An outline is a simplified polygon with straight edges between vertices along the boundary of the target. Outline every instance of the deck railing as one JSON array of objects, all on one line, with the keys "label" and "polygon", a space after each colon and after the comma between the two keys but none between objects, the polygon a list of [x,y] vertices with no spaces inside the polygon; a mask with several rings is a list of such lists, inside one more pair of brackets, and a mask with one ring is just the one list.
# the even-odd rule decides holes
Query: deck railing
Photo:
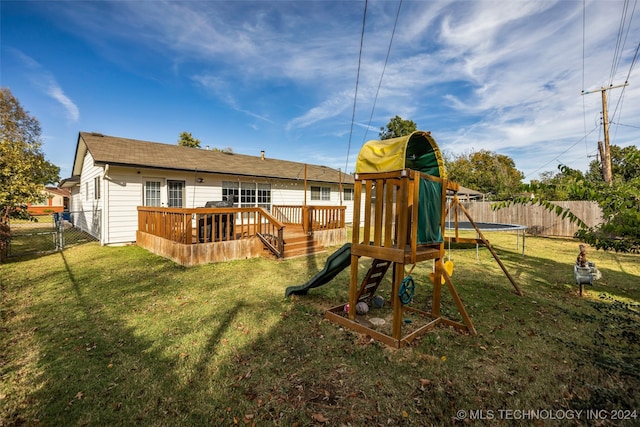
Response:
[{"label": "deck railing", "polygon": [[272,208],[273,215],[279,221],[286,224],[295,224],[302,225],[304,232],[309,233],[315,231],[331,229],[345,228],[345,218],[346,206],[313,206],[275,205]]},{"label": "deck railing", "polygon": [[150,234],[179,243],[188,244],[195,244],[228,241],[257,237],[278,257],[282,257],[284,250],[283,224],[262,208],[176,208],[146,207],[138,206],[138,230]]}]

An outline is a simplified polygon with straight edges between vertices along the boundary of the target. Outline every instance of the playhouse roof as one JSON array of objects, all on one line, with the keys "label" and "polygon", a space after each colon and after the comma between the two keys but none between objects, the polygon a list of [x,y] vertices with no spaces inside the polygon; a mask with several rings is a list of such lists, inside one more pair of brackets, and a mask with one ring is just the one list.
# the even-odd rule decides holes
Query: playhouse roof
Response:
[{"label": "playhouse roof", "polygon": [[356,173],[385,172],[409,168],[430,175],[445,178],[446,174],[442,157],[438,145],[429,132],[421,131],[415,131],[409,135],[385,140],[372,140],[365,143],[359,153],[356,164]]}]

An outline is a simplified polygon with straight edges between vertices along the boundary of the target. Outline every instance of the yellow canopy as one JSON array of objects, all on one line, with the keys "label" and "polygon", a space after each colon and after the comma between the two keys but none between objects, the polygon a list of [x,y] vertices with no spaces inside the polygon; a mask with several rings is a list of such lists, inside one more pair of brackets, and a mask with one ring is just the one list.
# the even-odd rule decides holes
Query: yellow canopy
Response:
[{"label": "yellow canopy", "polygon": [[446,174],[441,154],[438,145],[429,132],[421,131],[415,131],[409,135],[385,140],[372,140],[365,143],[359,153],[356,164],[356,173],[385,172],[410,168],[431,175],[445,178]]}]

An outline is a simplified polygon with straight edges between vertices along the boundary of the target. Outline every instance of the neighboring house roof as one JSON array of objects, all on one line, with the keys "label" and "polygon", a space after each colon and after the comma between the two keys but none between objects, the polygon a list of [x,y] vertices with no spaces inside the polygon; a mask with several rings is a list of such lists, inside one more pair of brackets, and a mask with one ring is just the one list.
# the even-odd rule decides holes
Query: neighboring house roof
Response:
[{"label": "neighboring house roof", "polygon": [[483,196],[483,193],[479,191],[471,189],[461,186],[459,186],[459,191],[456,193],[459,195],[464,195],[472,197],[479,197]]},{"label": "neighboring house roof", "polygon": [[45,187],[46,192],[64,197],[70,197],[70,191],[66,189],[54,187]]},{"label": "neighboring house roof", "polygon": [[[109,136],[97,133],[79,132],[72,175],[79,176],[82,169],[82,163],[87,151],[91,154],[96,165],[101,166],[108,165],[171,170],[248,176],[257,177],[301,180],[305,178],[304,163],[202,149]],[[328,167],[308,164],[306,176],[308,181],[335,183],[354,183],[353,176]]]},{"label": "neighboring house roof", "polygon": [[73,176],[75,177],[65,178],[67,179],[62,179],[59,184],[59,187],[64,189],[71,188],[77,185],[79,185],[80,181],[80,177],[78,176]]}]

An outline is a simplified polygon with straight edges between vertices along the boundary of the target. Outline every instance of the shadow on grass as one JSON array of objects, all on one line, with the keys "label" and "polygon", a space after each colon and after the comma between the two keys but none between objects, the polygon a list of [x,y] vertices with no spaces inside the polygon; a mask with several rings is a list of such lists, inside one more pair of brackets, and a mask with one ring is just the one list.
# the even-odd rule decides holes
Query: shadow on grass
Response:
[{"label": "shadow on grass", "polygon": [[[61,268],[37,274],[51,276],[53,287],[50,297],[24,310],[24,330],[35,334],[38,373],[22,410],[11,413],[7,424],[77,425],[88,424],[109,425],[293,425],[419,425],[452,423],[457,409],[636,409],[638,380],[637,307],[617,305],[619,295],[638,302],[638,290],[625,285],[613,289],[607,282],[630,278],[608,268],[602,269],[605,282],[594,284],[595,298],[578,298],[569,263],[500,249],[500,256],[525,292],[524,298],[513,294],[511,285],[492,259],[475,262],[475,254],[458,253],[453,280],[480,334],[472,338],[440,327],[407,349],[391,350],[322,320],[323,310],[345,301],[349,284],[348,270],[305,296],[285,300],[282,295],[300,266],[313,276],[311,268],[329,255],[269,264],[276,290],[270,293],[256,283],[266,260],[185,269],[135,248],[102,248],[87,258],[61,256]],[[417,301],[426,301],[430,290],[428,262],[415,269]],[[99,263],[101,255],[114,261],[105,268]],[[380,292],[388,292],[389,282],[384,281]],[[596,296],[606,292],[614,301]],[[195,295],[199,287],[212,290]]]}]

